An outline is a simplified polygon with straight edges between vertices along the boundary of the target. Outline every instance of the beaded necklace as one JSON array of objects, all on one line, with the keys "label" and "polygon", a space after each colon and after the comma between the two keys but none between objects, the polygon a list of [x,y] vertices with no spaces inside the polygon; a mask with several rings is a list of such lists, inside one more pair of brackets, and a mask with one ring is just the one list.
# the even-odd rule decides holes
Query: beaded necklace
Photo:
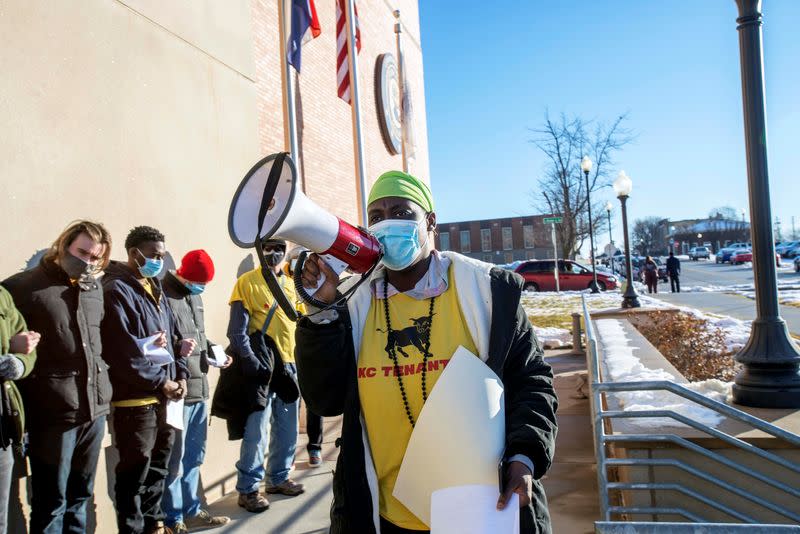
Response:
[{"label": "beaded necklace", "polygon": [[[383,279],[384,307],[388,340],[387,347],[387,351],[394,364],[394,373],[397,378],[399,387],[407,417],[413,429],[415,424],[408,401],[399,366],[397,354],[398,350],[404,357],[408,358],[408,354],[398,345],[394,342],[391,325],[388,300],[388,275]],[[431,340],[431,335],[432,321],[435,298],[435,296],[430,298],[429,314],[427,323],[429,327],[427,335],[424,340],[423,351],[423,365],[421,375],[421,386],[423,403],[427,400],[426,379],[427,363],[428,359],[431,355],[429,351]]]}]

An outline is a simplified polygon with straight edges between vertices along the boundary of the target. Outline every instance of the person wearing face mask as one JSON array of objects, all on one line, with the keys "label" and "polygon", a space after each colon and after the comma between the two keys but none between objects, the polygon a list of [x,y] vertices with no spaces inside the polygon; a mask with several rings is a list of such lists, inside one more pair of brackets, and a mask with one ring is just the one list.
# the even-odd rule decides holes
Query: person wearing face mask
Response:
[{"label": "person wearing face mask", "polygon": [[2,283],[14,297],[17,307],[29,326],[42,335],[38,350],[38,359],[33,373],[19,383],[23,399],[29,414],[36,414],[28,419],[32,491],[30,531],[43,533],[82,532],[86,530],[86,507],[92,497],[94,480],[112,394],[107,363],[103,360],[100,327],[104,314],[103,291],[96,275],[108,265],[112,242],[111,237],[102,224],[84,220],[72,223],[58,236],[37,267],[10,277]]},{"label": "person wearing face mask", "polygon": [[[552,462],[557,426],[555,415],[557,404],[550,367],[543,359],[543,350],[520,303],[523,281],[518,275],[452,252],[438,252],[434,247],[436,220],[432,195],[427,185],[406,172],[390,171],[377,178],[369,195],[367,216],[369,229],[382,245],[384,256],[368,281],[355,291],[343,311],[327,310],[301,318],[296,330],[298,375],[302,392],[312,410],[325,416],[344,415],[338,465],[334,475],[330,533],[339,534],[351,532],[391,534],[427,532],[428,527],[391,494],[413,429],[422,408],[446,364],[460,344],[474,353],[503,380],[506,418],[504,489],[498,496],[497,509],[503,509],[513,493],[520,495],[520,533],[551,533],[547,503],[540,481]],[[315,288],[322,274],[326,279],[313,297],[329,304],[358,280],[346,280],[337,289],[338,277],[320,257],[312,255],[302,268],[303,287]]]},{"label": "person wearing face mask", "polygon": [[209,397],[209,387],[207,377],[209,367],[208,358],[212,343],[206,336],[204,320],[204,307],[201,295],[214,276],[214,263],[205,250],[193,250],[185,254],[178,269],[167,273],[162,282],[165,296],[175,318],[181,337],[195,339],[197,344],[193,352],[186,357],[188,374],[187,393],[184,402],[184,430],[176,430],[162,504],[166,517],[166,524],[176,534],[184,534],[195,528],[209,528],[227,524],[231,518],[224,516],[213,516],[206,510],[202,509],[199,491],[199,476],[205,453],[208,421],[206,401]]},{"label": "person wearing face mask", "polygon": [[[246,388],[246,405],[242,407],[241,418],[234,422],[232,418],[227,419],[230,439],[242,439],[239,460],[236,465],[238,475],[236,487],[239,494],[238,504],[249,512],[260,513],[269,507],[269,500],[258,491],[261,483],[266,477],[266,492],[294,496],[304,493],[304,486],[289,478],[298,436],[298,401],[286,402],[275,391],[270,381],[278,371],[267,369],[256,355],[250,337],[253,333],[262,332],[267,347],[276,355],[275,365],[282,361],[288,373],[296,375],[294,359],[294,322],[288,318],[273,297],[264,279],[261,268],[257,268],[238,278],[230,299],[230,317],[227,334],[234,357],[234,366],[238,366]],[[286,242],[282,240],[266,240],[261,245],[268,268],[272,269],[290,302],[297,302],[293,281],[282,270],[286,252]],[[215,394],[214,404],[220,407],[225,400]],[[298,303],[297,311],[304,312],[304,307]],[[264,456],[268,452],[266,471],[264,465]]]},{"label": "person wearing face mask", "polygon": [[[111,261],[102,280],[104,289],[105,315],[101,328],[104,358],[110,365],[110,377],[114,389],[112,401],[112,438],[119,453],[114,491],[119,533],[160,534],[171,532],[164,524],[165,517],[161,505],[175,430],[166,423],[166,401],[186,398],[188,376],[185,358],[194,352],[196,340],[182,337],[158,279],[166,252],[163,234],[150,226],[139,226],[132,229],[125,240],[127,262]],[[152,346],[165,350],[170,360],[166,363],[154,357],[157,352]]]}]

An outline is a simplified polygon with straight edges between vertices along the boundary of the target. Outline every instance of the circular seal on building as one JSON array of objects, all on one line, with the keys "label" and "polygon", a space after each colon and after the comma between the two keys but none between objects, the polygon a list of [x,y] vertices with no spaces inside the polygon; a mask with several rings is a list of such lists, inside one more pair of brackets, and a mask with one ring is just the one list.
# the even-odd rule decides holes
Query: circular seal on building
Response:
[{"label": "circular seal on building", "polygon": [[395,155],[400,153],[402,148],[401,97],[399,83],[399,73],[397,63],[391,53],[384,53],[377,58],[375,76],[376,100],[378,104],[378,118],[386,147],[390,153]]}]

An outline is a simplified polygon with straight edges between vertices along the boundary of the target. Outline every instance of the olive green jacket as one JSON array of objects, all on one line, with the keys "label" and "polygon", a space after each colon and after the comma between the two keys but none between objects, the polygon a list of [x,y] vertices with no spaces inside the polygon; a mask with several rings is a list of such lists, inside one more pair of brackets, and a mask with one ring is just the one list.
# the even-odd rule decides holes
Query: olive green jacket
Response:
[{"label": "olive green jacket", "polygon": [[[24,433],[25,425],[25,419],[23,403],[14,381],[4,379],[0,385],[0,423],[0,447],[6,448],[11,441],[19,443]],[[10,354],[10,341],[13,336],[21,332],[27,331],[26,323],[22,315],[18,312],[8,291],[0,286],[0,354]],[[12,354],[24,364],[23,378],[31,373],[36,359],[36,354],[35,350],[28,354]],[[6,435],[11,433],[15,435]]]}]

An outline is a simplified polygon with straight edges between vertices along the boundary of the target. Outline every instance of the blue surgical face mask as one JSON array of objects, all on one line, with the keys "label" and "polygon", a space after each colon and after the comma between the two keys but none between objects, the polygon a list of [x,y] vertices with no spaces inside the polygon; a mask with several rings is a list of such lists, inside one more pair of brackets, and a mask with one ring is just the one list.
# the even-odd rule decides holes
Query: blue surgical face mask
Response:
[{"label": "blue surgical face mask", "polygon": [[192,295],[199,295],[203,293],[205,289],[205,284],[196,283],[185,281],[184,285],[187,289]]},{"label": "blue surgical face mask", "polygon": [[369,230],[373,233],[381,245],[384,254],[381,261],[389,270],[400,271],[412,265],[419,256],[422,248],[427,242],[427,233],[425,243],[420,242],[419,222],[411,220],[387,219],[370,226]]},{"label": "blue surgical face mask", "polygon": [[144,259],[145,261],[144,265],[139,265],[138,269],[140,273],[143,277],[150,278],[156,277],[163,269],[163,259],[155,259],[147,258],[137,247],[137,250]]}]

